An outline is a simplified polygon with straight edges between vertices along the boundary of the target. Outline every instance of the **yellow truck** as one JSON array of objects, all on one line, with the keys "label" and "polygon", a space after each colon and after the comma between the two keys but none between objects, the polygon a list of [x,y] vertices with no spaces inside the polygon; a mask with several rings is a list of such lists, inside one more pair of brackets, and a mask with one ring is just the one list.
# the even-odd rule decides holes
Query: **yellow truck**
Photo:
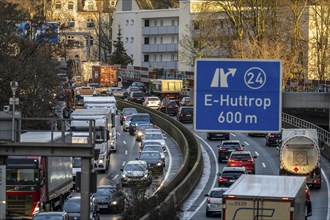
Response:
[{"label": "yellow truck", "polygon": [[161,97],[163,97],[168,96],[170,99],[175,100],[179,100],[181,96],[181,93],[183,88],[183,84],[182,80],[168,79],[154,79],[149,81],[149,92],[154,95]]}]

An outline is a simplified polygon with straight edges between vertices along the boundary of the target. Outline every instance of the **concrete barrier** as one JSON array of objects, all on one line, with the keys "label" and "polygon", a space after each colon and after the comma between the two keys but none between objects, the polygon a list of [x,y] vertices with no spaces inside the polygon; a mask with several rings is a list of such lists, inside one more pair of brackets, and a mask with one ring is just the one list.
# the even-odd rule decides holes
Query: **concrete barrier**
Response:
[{"label": "concrete barrier", "polygon": [[164,215],[168,217],[168,219],[172,219],[175,213],[175,210],[180,207],[183,202],[187,199],[198,183],[201,177],[203,169],[203,159],[201,153],[200,147],[193,133],[178,121],[159,111],[144,107],[144,106],[120,99],[117,100],[118,109],[122,109],[128,107],[134,107],[140,112],[148,113],[151,117],[151,121],[170,135],[177,143],[183,154],[183,162],[176,175],[166,184],[152,197],[148,199],[147,203],[150,208],[141,219],[147,220],[148,219],[163,219]]}]

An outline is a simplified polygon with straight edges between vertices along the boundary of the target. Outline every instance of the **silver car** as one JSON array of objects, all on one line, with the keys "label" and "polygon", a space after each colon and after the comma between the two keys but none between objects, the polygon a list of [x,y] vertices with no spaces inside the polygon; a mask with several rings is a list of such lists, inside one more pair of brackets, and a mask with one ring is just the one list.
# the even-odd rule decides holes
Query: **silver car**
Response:
[{"label": "silver car", "polygon": [[163,166],[165,166],[165,154],[167,151],[163,149],[161,145],[158,143],[146,143],[143,147],[141,152],[144,151],[155,151],[160,153],[162,162],[163,162]]},{"label": "silver car", "polygon": [[229,189],[228,187],[215,187],[209,192],[211,193],[204,195],[207,197],[206,210],[206,216],[208,217],[215,213],[221,214],[222,210],[222,203],[223,193]]},{"label": "silver car", "polygon": [[141,142],[141,146],[143,146],[147,143],[151,142],[155,142],[159,143],[162,147],[162,149],[167,149],[165,139],[162,132],[156,131],[150,131],[146,132]]}]

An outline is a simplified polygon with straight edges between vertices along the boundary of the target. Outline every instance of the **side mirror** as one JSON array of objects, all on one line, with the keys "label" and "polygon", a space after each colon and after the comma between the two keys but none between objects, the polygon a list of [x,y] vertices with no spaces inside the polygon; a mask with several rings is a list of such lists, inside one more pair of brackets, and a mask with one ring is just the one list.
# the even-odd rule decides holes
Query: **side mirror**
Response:
[{"label": "side mirror", "polygon": [[119,170],[123,172],[123,169],[122,168]]},{"label": "side mirror", "polygon": [[218,171],[217,176],[221,176],[221,172],[219,172]]},{"label": "side mirror", "polygon": [[256,159],[258,157],[255,155],[252,157]]}]

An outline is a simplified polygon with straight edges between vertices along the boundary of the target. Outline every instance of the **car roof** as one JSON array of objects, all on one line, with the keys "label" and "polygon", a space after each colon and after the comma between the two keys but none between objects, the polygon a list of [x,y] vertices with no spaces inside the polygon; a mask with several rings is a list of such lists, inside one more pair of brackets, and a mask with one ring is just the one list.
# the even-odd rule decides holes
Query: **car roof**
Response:
[{"label": "car roof", "polygon": [[127,165],[128,164],[139,164],[144,165],[148,164],[144,161],[140,160],[131,160],[133,161],[129,161],[125,164]]},{"label": "car roof", "polygon": [[210,190],[212,191],[225,191],[229,189],[229,187],[215,187]]},{"label": "car roof", "polygon": [[244,167],[229,167],[227,166],[223,168],[223,172],[228,171],[246,171],[246,168]]},{"label": "car roof", "polygon": [[148,115],[149,117],[149,114],[147,113],[134,113],[132,114],[133,116],[138,115]]},{"label": "car roof", "polygon": [[230,154],[253,154],[249,151],[234,151]]},{"label": "car roof", "polygon": [[112,185],[98,185],[97,188],[116,188],[116,186]]},{"label": "car roof", "polygon": [[56,215],[61,216],[65,214],[65,211],[52,211],[50,212],[40,212],[35,215],[37,216],[41,216]]}]

